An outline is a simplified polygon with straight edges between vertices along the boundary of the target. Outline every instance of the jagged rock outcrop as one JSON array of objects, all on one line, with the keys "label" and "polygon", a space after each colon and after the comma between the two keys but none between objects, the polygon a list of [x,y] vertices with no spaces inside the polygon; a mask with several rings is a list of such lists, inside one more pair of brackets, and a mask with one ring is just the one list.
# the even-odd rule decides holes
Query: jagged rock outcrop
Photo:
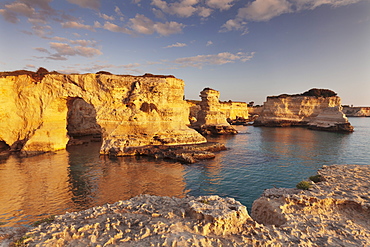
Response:
[{"label": "jagged rock outcrop", "polygon": [[[234,102],[230,100],[231,101],[228,101],[220,102],[220,106],[219,111],[223,112],[227,120],[230,124],[243,124],[248,121],[249,116],[248,107],[246,102]],[[198,114],[201,110],[201,106],[200,105],[201,101],[189,100],[187,100],[190,110],[190,118],[189,116],[190,121],[196,122],[198,115]]]},{"label": "jagged rock outcrop", "polygon": [[37,73],[26,71],[6,72],[0,73],[0,116],[4,121],[0,121],[0,142],[9,147],[10,151],[21,151],[27,153],[52,151],[65,148],[67,143],[71,137],[89,134],[100,134],[103,139],[101,154],[107,154],[126,155],[125,148],[134,146],[157,145],[174,145],[204,143],[206,139],[194,130],[187,127],[188,121],[187,103],[183,100],[184,90],[184,82],[172,76],[156,76],[152,75],[138,76],[127,76],[111,75],[106,73],[92,74],[76,74],[66,75],[42,70]]},{"label": "jagged rock outcrop", "polygon": [[127,200],[95,207],[84,211],[68,213],[57,216],[48,223],[44,223],[36,227],[16,229],[0,228],[0,234],[5,237],[0,240],[0,244],[18,240],[27,246],[149,246],[337,246],[367,246],[370,240],[370,197],[368,191],[370,184],[370,166],[358,165],[334,165],[323,167],[318,173],[321,177],[321,182],[317,182],[308,190],[277,188],[265,190],[262,196],[253,203],[251,218],[244,206],[232,198],[222,198],[218,196],[208,196],[177,198],[143,195]]},{"label": "jagged rock outcrop", "polygon": [[352,132],[353,128],[348,121],[347,117],[345,115],[341,110],[341,106],[336,106],[332,107],[329,107],[325,108],[315,117],[314,117],[309,121],[308,126],[309,129],[313,129],[330,131],[337,132]]},{"label": "jagged rock outcrop", "polygon": [[230,101],[226,101],[224,102],[220,102],[221,104],[221,111],[224,112],[227,119],[234,120],[240,118],[248,119],[248,110],[247,103],[245,102],[238,102]]},{"label": "jagged rock outcrop", "polygon": [[209,88],[205,88],[200,94],[201,99],[200,106],[200,110],[197,114],[197,121],[190,126],[195,129],[204,135],[208,135],[212,134],[216,135],[223,134],[237,134],[237,131],[227,122],[225,113],[221,111],[221,104],[219,100],[220,92]]},{"label": "jagged rock outcrop", "polygon": [[353,128],[342,111],[341,100],[333,91],[325,89],[312,89],[302,94],[294,95],[288,95],[284,94],[279,96],[269,96],[263,106],[258,118],[254,120],[254,125],[257,126],[283,127],[296,126],[309,127],[313,129],[322,130],[344,132],[352,132]]},{"label": "jagged rock outcrop", "polygon": [[348,117],[370,117],[370,107],[359,107],[343,106],[343,110],[342,110],[344,114]]}]

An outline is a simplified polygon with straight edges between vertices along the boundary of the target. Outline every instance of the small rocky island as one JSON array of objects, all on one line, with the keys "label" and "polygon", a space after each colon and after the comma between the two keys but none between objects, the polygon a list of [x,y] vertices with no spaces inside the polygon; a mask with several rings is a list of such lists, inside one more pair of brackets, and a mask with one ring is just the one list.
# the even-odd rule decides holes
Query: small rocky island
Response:
[{"label": "small rocky island", "polygon": [[327,89],[310,89],[310,90],[301,94],[290,95],[284,94],[277,96],[269,96],[263,106],[262,110],[257,118],[254,122],[254,126],[283,127],[297,126],[304,127],[311,129],[338,132],[353,132],[353,127],[349,122],[343,111],[342,113],[341,98],[334,92]]},{"label": "small rocky island", "polygon": [[141,195],[128,200],[105,205],[78,212],[73,212],[51,218],[38,226],[26,228],[0,228],[0,245],[5,246],[15,241],[24,246],[367,246],[370,240],[370,198],[368,190],[370,186],[370,166],[358,165],[335,165],[322,167],[308,190],[275,188],[265,190],[262,196],[253,203],[251,217],[243,205],[231,198],[222,198],[218,196],[208,196],[177,198]]}]

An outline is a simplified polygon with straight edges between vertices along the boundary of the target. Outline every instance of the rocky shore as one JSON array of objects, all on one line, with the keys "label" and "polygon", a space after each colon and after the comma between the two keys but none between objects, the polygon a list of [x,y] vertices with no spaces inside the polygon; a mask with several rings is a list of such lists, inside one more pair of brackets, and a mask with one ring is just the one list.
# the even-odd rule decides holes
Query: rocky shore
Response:
[{"label": "rocky shore", "polygon": [[370,166],[346,165],[323,166],[318,172],[322,181],[314,184],[307,190],[276,188],[265,190],[261,197],[254,202],[250,218],[245,206],[231,198],[222,198],[218,196],[208,196],[177,198],[141,195],[128,200],[105,205],[78,212],[66,213],[36,227],[17,229],[0,228],[0,246],[8,246],[15,241],[20,246],[367,246],[370,239],[370,197],[369,193],[370,183]]}]

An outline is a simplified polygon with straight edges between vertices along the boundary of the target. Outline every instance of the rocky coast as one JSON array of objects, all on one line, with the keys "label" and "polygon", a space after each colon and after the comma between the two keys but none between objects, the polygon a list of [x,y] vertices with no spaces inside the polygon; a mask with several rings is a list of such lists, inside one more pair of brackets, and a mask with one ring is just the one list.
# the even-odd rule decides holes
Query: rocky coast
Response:
[{"label": "rocky coast", "polygon": [[318,172],[321,181],[312,184],[308,190],[277,188],[268,189],[254,202],[250,217],[245,206],[231,198],[222,198],[218,196],[208,196],[176,198],[142,195],[127,200],[57,216],[49,221],[34,227],[19,229],[0,228],[2,246],[6,246],[17,240],[18,246],[203,246],[367,246],[370,239],[370,197],[369,193],[370,183],[370,166],[350,165],[323,166]]}]

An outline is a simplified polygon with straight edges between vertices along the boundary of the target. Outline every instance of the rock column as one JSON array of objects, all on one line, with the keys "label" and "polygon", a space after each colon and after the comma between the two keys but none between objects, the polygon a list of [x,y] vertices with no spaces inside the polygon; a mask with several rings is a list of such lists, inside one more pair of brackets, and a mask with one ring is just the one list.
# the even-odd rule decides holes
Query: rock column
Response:
[{"label": "rock column", "polygon": [[219,91],[214,90],[209,88],[206,88],[200,93],[201,101],[200,105],[201,109],[198,113],[197,120],[192,126],[195,129],[204,135],[217,134],[215,135],[224,134],[237,134],[237,131],[227,122],[225,114],[221,110],[221,105],[219,101],[219,97],[220,95]]}]

